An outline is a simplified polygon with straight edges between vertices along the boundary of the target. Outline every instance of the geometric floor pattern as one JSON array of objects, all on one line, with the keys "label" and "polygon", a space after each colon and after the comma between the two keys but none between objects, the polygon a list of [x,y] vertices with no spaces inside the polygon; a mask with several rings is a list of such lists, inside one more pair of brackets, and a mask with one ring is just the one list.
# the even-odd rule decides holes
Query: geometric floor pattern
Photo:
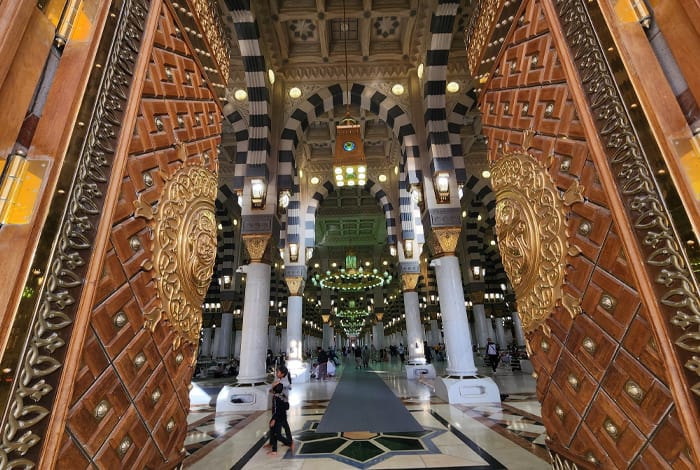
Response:
[{"label": "geometric floor pattern", "polygon": [[297,443],[294,454],[286,453],[284,459],[305,458],[328,458],[358,468],[365,469],[394,456],[400,455],[435,454],[440,452],[437,446],[431,440],[446,431],[438,429],[427,429],[423,431],[402,433],[339,432],[331,433],[316,432],[319,421],[307,421],[300,432],[294,434],[294,438]]}]

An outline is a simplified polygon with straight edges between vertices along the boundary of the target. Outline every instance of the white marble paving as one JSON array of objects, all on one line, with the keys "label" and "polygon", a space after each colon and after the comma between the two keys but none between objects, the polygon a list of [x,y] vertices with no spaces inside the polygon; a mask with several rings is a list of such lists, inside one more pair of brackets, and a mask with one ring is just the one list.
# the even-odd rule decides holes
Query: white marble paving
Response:
[{"label": "white marble paving", "polygon": [[[398,396],[414,402],[408,406],[416,420],[424,426],[444,430],[441,434],[433,438],[433,444],[440,450],[440,454],[395,455],[368,467],[373,469],[458,467],[465,468],[489,465],[482,457],[468,446],[456,435],[445,428],[442,423],[431,414],[432,410],[508,469],[549,469],[550,465],[454,406],[442,403],[434,395],[429,385],[407,380],[400,365],[396,361],[390,364],[372,365],[382,369],[380,375]],[[204,453],[199,460],[184,468],[209,470],[230,468],[248,452],[268,430],[269,411],[261,415],[232,436],[219,443],[212,449],[196,451]],[[316,407],[306,400],[330,400],[338,380],[293,384],[289,396],[292,407],[289,413],[290,426],[293,432],[300,431],[306,422],[321,420],[325,406]],[[278,456],[269,456],[265,448],[258,450],[246,464],[244,469],[327,470],[356,468],[329,458],[283,458],[287,448],[280,444]],[[472,409],[493,420],[509,422],[509,429],[542,434],[538,439],[541,444],[544,438],[544,426],[521,423],[522,417],[504,410],[499,405],[480,405]],[[509,373],[495,376],[502,392],[522,395],[523,398],[534,394],[534,380],[526,374]],[[510,406],[534,415],[540,415],[539,403],[533,401],[508,402]],[[221,432],[220,424],[232,420],[232,416],[218,418],[213,424],[198,426],[198,431],[207,432],[213,430]],[[206,417],[208,413],[193,411],[187,419],[191,423]],[[191,434],[187,443],[194,443],[204,435]],[[439,375],[444,369],[444,363],[436,363]],[[199,397],[200,404],[207,400],[203,397]],[[313,408],[301,408],[304,403]]]}]

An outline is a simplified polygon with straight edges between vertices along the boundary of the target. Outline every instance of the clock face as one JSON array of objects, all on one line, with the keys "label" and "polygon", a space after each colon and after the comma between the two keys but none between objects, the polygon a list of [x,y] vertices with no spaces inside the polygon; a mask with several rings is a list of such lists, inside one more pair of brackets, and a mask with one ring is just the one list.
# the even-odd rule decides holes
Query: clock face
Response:
[{"label": "clock face", "polygon": [[346,141],[345,143],[344,141],[343,148],[344,150],[349,152],[355,149],[355,142],[351,141]]}]

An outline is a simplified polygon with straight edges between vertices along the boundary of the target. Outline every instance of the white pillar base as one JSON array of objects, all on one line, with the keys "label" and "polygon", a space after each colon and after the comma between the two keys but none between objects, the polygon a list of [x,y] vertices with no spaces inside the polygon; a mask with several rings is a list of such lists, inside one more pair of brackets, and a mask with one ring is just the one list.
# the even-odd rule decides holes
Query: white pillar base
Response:
[{"label": "white pillar base", "polygon": [[497,403],[501,402],[500,392],[497,385],[493,379],[479,376],[473,377],[454,378],[449,376],[437,378],[434,383],[436,395],[451,404]]},{"label": "white pillar base", "polygon": [[218,394],[216,404],[216,413],[231,411],[238,412],[243,411],[266,410],[270,408],[271,404],[270,383],[259,382],[258,383],[230,385],[224,386]]},{"label": "white pillar base", "polygon": [[427,364],[407,364],[404,366],[406,371],[406,375],[408,380],[417,380],[421,378],[427,378],[436,379],[436,373],[434,365],[425,363]]},{"label": "white pillar base", "polygon": [[292,382],[292,387],[298,383],[308,383],[310,380],[310,365],[308,362],[292,361],[287,361],[287,365]]}]

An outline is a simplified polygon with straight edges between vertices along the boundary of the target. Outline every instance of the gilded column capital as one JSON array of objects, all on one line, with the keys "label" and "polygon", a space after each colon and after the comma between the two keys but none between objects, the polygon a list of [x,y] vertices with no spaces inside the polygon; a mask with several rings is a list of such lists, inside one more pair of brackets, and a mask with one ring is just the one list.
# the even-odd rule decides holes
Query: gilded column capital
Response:
[{"label": "gilded column capital", "polygon": [[242,237],[245,246],[251,259],[251,262],[261,263],[262,262],[269,262],[266,256],[267,249],[272,236],[270,233],[264,233],[262,234],[243,234]]},{"label": "gilded column capital", "polygon": [[416,291],[417,284],[419,279],[420,275],[419,273],[401,273],[402,288],[403,292],[412,292]]},{"label": "gilded column capital", "polygon": [[484,291],[473,291],[475,292],[470,292],[469,296],[472,301],[473,304],[483,304],[484,302]]},{"label": "gilded column capital", "polygon": [[301,277],[286,277],[285,279],[289,292],[289,296],[302,296],[305,285],[305,280]]},{"label": "gilded column capital", "polygon": [[433,227],[428,239],[428,244],[433,257],[440,257],[454,254],[456,250],[462,227],[456,226],[451,227]]}]

